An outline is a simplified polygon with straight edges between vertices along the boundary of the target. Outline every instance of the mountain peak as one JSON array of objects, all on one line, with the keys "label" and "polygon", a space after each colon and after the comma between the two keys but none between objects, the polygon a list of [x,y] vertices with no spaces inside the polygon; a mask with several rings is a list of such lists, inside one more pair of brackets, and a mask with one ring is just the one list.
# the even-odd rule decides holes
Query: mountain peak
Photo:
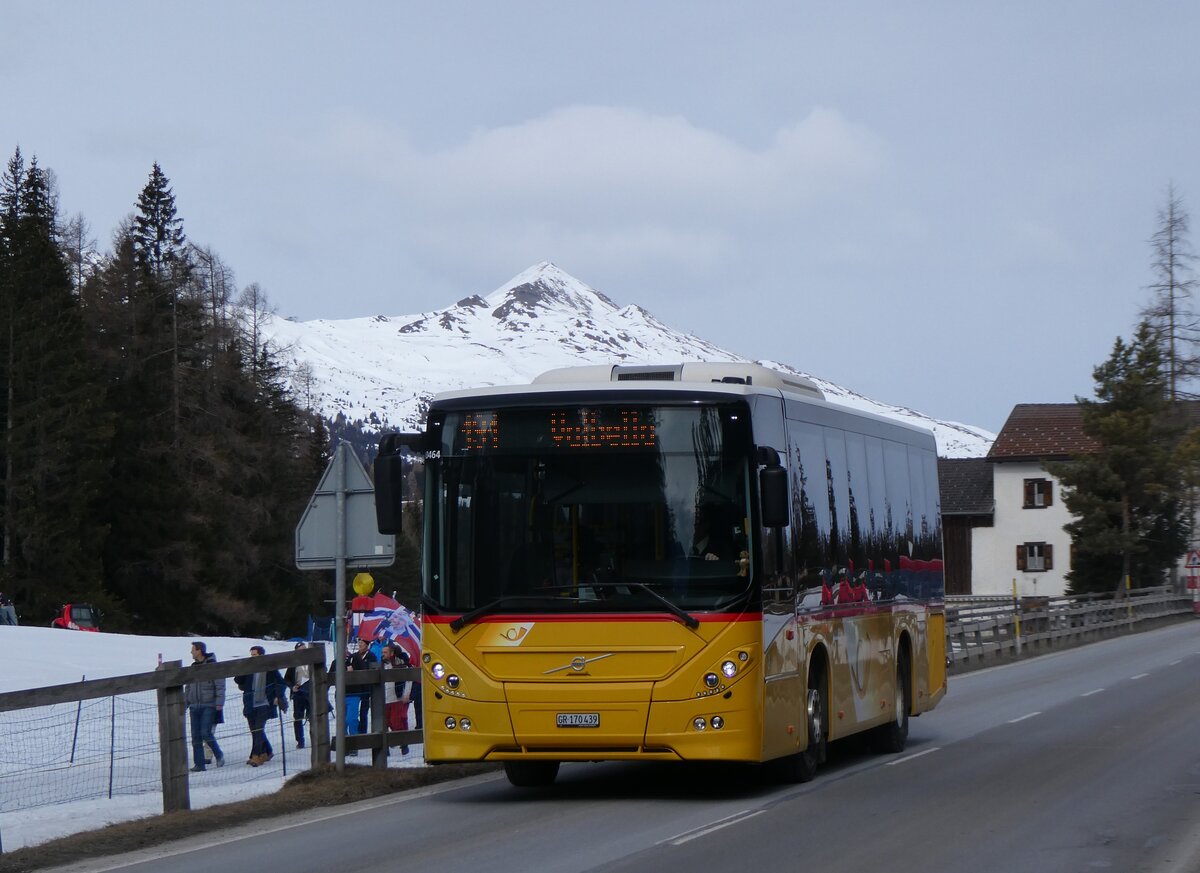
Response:
[{"label": "mountain peak", "polygon": [[552,314],[562,317],[591,320],[600,314],[606,315],[617,310],[617,306],[605,295],[570,275],[551,262],[543,261],[518,274],[486,298],[492,309],[491,315],[503,323],[528,324],[530,320],[542,318]]},{"label": "mountain peak", "polygon": [[[636,304],[618,307],[611,299],[546,260],[526,269],[485,297],[471,294],[442,309],[388,319],[319,320],[301,323],[273,319],[267,327],[278,349],[287,349],[293,365],[308,363],[312,383],[297,389],[320,414],[332,419],[340,413],[351,421],[378,422],[380,427],[414,431],[422,427],[431,397],[443,391],[491,385],[526,384],[545,370],[582,364],[656,364],[666,362],[748,360],[702,339],[676,331]],[[831,401],[933,428],[942,455],[948,457],[983,457],[995,437],[980,429],[934,420],[919,413],[877,402],[788,365],[771,364],[774,368],[814,379]]]}]

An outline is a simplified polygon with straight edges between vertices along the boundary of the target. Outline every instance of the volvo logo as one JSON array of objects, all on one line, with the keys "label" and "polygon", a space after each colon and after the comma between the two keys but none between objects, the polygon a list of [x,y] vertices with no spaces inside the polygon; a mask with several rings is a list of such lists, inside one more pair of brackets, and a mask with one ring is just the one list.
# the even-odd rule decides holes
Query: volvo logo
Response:
[{"label": "volvo logo", "polygon": [[576,673],[582,673],[590,663],[613,656],[614,653],[606,653],[604,654],[591,657],[578,656],[574,658],[567,664],[544,671],[544,675],[548,675],[566,670],[570,670]]}]

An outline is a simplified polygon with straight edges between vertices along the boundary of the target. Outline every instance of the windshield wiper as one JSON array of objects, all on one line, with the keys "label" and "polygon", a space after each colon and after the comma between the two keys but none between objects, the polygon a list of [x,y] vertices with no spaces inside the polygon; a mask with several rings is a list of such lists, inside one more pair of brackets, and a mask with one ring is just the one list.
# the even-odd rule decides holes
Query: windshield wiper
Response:
[{"label": "windshield wiper", "polygon": [[666,607],[668,611],[681,620],[689,629],[696,630],[699,626],[699,621],[681,607],[643,583],[623,581],[618,583],[626,587],[638,589],[650,595]]},{"label": "windshield wiper", "polygon": [[563,599],[558,597],[549,598],[544,595],[510,595],[503,596],[470,611],[451,621],[448,626],[456,633],[463,627],[481,617],[496,611],[503,605],[508,603],[530,601],[539,601],[543,602],[549,599],[557,601]]}]

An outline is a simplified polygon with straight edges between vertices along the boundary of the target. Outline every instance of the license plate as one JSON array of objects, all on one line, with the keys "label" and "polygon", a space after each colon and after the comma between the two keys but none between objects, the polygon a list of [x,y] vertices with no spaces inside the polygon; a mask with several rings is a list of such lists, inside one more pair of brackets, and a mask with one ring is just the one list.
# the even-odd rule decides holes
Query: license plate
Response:
[{"label": "license plate", "polygon": [[599,713],[558,713],[556,716],[556,725],[560,728],[594,728],[599,727],[600,720]]}]

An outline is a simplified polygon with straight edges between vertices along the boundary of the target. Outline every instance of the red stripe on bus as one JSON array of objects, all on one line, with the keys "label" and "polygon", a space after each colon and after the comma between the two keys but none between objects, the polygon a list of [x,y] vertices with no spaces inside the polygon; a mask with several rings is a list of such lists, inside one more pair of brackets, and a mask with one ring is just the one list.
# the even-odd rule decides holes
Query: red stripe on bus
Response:
[{"label": "red stripe on bus", "polygon": [[[471,623],[508,623],[526,621],[549,622],[678,622],[679,619],[669,614],[606,614],[572,615],[536,613],[522,614],[518,613],[490,614]],[[717,614],[698,614],[694,616],[699,622],[719,622],[724,623],[744,621],[762,622],[762,612],[757,613]],[[449,624],[459,617],[455,615],[433,615],[426,614],[422,620],[434,624]]]}]

